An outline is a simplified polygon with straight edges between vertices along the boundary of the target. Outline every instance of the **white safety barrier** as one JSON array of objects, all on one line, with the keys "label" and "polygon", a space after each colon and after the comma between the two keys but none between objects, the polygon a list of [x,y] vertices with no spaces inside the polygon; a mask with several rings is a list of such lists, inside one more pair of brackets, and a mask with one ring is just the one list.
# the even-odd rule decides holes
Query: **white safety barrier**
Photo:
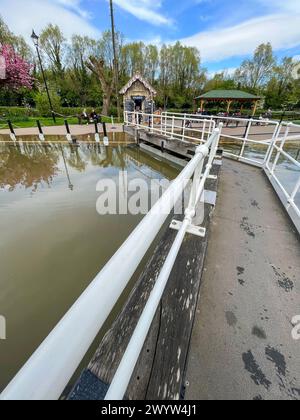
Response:
[{"label": "white safety barrier", "polygon": [[172,115],[170,119],[166,114],[149,114],[141,112],[132,112],[124,111],[124,123],[128,126],[133,126],[139,129],[144,129],[148,128],[151,133],[162,135],[169,139],[178,139],[185,142],[205,143],[217,125],[213,120],[209,119],[201,121],[201,127],[195,126],[195,123],[200,123],[196,116],[191,116],[189,117],[185,115],[181,116]]},{"label": "white safety barrier", "polygon": [[[224,125],[221,135],[222,140],[225,140],[224,145],[224,157],[232,158],[250,164],[263,168],[277,191],[280,190],[285,198],[284,204],[287,209],[292,208],[299,219],[300,216],[299,199],[297,204],[295,199],[300,190],[300,174],[289,193],[288,188],[276,173],[279,168],[280,158],[283,158],[295,166],[295,172],[299,170],[300,166],[300,162],[291,156],[284,148],[288,142],[300,142],[300,125],[284,122],[274,121],[267,119],[263,119],[217,116],[210,116],[195,114],[186,114],[163,112],[162,117],[164,121],[172,121],[173,117],[178,118],[191,119],[195,128],[203,129],[204,121],[210,120],[215,122],[215,124],[221,121]],[[240,149],[235,153],[226,149],[226,139],[240,145]],[[261,160],[250,155],[246,156],[246,151],[254,151],[258,146],[261,152],[264,149]],[[255,137],[262,137],[266,137],[261,140],[255,140]],[[243,132],[242,136],[234,131],[240,132],[241,127]]]}]

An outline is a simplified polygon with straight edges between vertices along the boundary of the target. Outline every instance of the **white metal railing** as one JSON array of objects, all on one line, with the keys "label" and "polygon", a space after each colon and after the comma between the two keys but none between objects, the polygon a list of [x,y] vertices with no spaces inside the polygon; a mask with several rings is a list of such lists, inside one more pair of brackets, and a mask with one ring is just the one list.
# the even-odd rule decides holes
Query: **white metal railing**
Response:
[{"label": "white metal railing", "polygon": [[178,139],[184,142],[190,141],[188,142],[204,143],[206,142],[216,126],[216,122],[211,119],[203,119],[201,122],[201,127],[196,127],[195,123],[200,122],[195,115],[190,117],[185,114],[183,115],[172,115],[170,119],[165,113],[159,114],[149,114],[141,112],[132,112],[124,111],[124,121],[125,125],[132,126],[141,129],[149,128],[150,132],[162,135],[167,138],[172,139]]},{"label": "white metal railing", "polygon": [[[0,400],[51,400],[59,398],[92,343],[151,245],[179,199],[182,195],[189,180],[193,177],[190,199],[183,223],[177,226],[179,231],[146,307],[131,340],[108,394],[107,398],[122,398],[139,354],[158,303],[168,279],[175,260],[186,232],[197,228],[201,237],[205,234],[203,229],[192,225],[196,205],[203,196],[205,182],[209,175],[216,153],[220,136],[220,128],[214,130],[207,143],[197,147],[195,155],[129,237],[75,303],[55,328],[49,335],[3,392],[0,396]],[[208,156],[208,162],[203,173],[204,160]]]},{"label": "white metal railing", "polygon": [[[273,141],[270,146],[265,161],[264,168],[267,174],[271,181],[273,180],[280,189],[286,199],[287,203],[287,208],[292,208],[295,212],[299,219],[300,217],[300,206],[295,201],[296,196],[300,190],[300,162],[291,156],[284,148],[287,142],[295,140],[300,140],[300,135],[296,136],[292,133],[290,131],[292,127],[300,127],[292,123],[282,125],[285,127],[285,131],[283,135],[280,134],[282,130],[279,130],[277,137]],[[292,192],[289,192],[287,186],[284,186],[278,175],[276,174],[276,170],[278,170],[278,166],[281,156],[297,168],[298,174],[298,179],[290,190]]]},{"label": "white metal railing", "polygon": [[[172,119],[175,115],[182,118],[192,118],[194,127],[202,128],[204,120],[210,119],[216,123],[221,121],[225,124],[221,134],[222,141],[224,141],[224,157],[233,158],[243,162],[258,166],[263,168],[271,181],[275,184],[283,194],[286,200],[285,204],[287,209],[292,208],[298,217],[300,217],[300,207],[295,201],[296,197],[300,190],[300,173],[296,181],[290,190],[275,172],[279,169],[280,158],[284,158],[295,167],[295,172],[299,171],[300,167],[300,163],[287,152],[284,148],[288,142],[300,141],[300,125],[291,123],[274,121],[267,119],[263,119],[217,116],[209,116],[189,114],[180,114],[167,112],[163,112],[161,117],[168,121]],[[265,152],[261,153],[262,157],[260,160],[250,155],[246,156],[246,152],[258,146],[260,150],[264,148]],[[237,154],[232,151],[226,150],[226,140],[237,142],[241,146]],[[242,136],[234,130],[243,127],[244,131]],[[270,132],[266,131],[263,127],[270,127]],[[266,137],[260,141],[254,137],[262,137]]]}]

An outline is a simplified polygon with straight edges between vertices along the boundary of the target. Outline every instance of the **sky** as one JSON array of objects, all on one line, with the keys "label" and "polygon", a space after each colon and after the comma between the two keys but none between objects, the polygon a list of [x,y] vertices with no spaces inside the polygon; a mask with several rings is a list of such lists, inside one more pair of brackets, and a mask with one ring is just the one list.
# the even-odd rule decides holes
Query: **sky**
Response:
[{"label": "sky", "polygon": [[[218,71],[227,70],[230,74],[246,58],[252,55],[256,47],[263,42],[271,42],[278,57],[281,58],[287,55],[300,58],[300,0],[114,0],[116,26],[124,35],[127,41],[142,41],[159,45],[163,43],[173,43],[178,40],[187,45],[197,47],[200,51],[203,66],[207,68],[211,75]],[[13,32],[24,36],[28,41],[33,27],[38,32],[49,23],[58,24],[63,30],[66,37],[70,38],[74,32],[98,38],[102,31],[109,28],[110,21],[108,0],[0,0],[0,14]]]}]

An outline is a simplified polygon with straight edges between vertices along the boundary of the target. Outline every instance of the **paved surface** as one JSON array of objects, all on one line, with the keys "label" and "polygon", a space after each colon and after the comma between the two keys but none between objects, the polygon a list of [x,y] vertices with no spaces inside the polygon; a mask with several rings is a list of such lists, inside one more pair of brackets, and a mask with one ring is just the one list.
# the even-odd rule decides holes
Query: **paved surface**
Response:
[{"label": "paved surface", "polygon": [[268,181],[259,169],[240,163],[225,159],[220,181],[218,202],[212,225],[205,270],[192,338],[186,379],[189,383],[186,393],[186,398],[199,400],[290,399],[300,399],[300,341],[293,340],[291,332],[293,328],[291,321],[295,315],[300,315],[300,245],[298,237],[295,233]]},{"label": "paved surface", "polygon": [[[95,127],[92,123],[88,125],[70,125],[70,130],[72,135],[86,135],[95,133]],[[45,135],[55,135],[53,136],[62,135],[66,135],[66,129],[64,125],[62,126],[57,126],[43,127],[43,131]],[[31,136],[38,135],[38,127],[33,127],[31,128],[25,128],[15,129],[16,136]],[[107,124],[107,132],[123,132],[123,124],[114,124],[112,127],[112,124]],[[0,135],[7,135],[11,132],[6,129],[4,130],[0,130]],[[99,123],[99,133],[103,132],[101,125]]]}]

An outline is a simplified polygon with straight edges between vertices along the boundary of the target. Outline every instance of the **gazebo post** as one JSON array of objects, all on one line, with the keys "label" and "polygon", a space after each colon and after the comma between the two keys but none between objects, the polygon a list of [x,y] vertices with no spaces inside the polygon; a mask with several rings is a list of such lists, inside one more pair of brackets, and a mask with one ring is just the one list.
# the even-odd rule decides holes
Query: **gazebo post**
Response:
[{"label": "gazebo post", "polygon": [[259,101],[255,101],[254,105],[253,110],[252,116],[255,116],[258,104]]},{"label": "gazebo post", "polygon": [[203,112],[204,108],[204,100],[201,100],[201,114]]},{"label": "gazebo post", "polygon": [[227,103],[227,112],[229,115],[231,105],[233,101],[232,100],[228,100]]}]

